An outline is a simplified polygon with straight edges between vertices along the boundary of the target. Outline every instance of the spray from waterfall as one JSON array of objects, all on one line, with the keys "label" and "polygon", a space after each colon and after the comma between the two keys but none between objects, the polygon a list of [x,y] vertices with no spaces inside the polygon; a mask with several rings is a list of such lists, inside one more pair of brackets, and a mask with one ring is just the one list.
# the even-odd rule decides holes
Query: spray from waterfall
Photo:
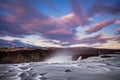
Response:
[{"label": "spray from waterfall", "polygon": [[59,51],[57,52],[53,55],[51,55],[53,56],[45,60],[45,62],[50,63],[62,63],[72,61],[72,59],[73,53],[72,53],[69,51]]}]

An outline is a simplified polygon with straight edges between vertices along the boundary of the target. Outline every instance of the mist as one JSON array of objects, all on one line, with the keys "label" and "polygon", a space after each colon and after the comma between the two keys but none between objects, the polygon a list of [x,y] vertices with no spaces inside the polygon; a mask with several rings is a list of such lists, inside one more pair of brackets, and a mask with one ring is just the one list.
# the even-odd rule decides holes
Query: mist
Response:
[{"label": "mist", "polygon": [[62,63],[72,61],[73,53],[72,52],[67,50],[68,51],[58,51],[56,52],[51,56],[44,61],[44,62],[51,63]]}]

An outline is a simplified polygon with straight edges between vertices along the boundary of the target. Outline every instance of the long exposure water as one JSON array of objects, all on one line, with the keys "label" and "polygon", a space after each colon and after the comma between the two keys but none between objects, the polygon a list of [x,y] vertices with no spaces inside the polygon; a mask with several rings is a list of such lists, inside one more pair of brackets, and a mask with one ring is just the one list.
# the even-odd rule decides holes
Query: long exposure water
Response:
[{"label": "long exposure water", "polygon": [[[44,62],[32,62],[28,63],[12,64],[0,64],[0,80],[120,80],[120,55],[118,54],[107,54],[107,55],[112,57],[103,58],[99,56],[93,57],[89,57],[89,58],[77,61],[68,61],[66,60],[70,60],[70,56],[67,57],[67,59],[63,59],[67,56],[63,56],[63,55],[59,58],[58,56],[54,56],[53,59],[51,58],[47,60]],[[61,59],[61,63],[60,61]]]}]

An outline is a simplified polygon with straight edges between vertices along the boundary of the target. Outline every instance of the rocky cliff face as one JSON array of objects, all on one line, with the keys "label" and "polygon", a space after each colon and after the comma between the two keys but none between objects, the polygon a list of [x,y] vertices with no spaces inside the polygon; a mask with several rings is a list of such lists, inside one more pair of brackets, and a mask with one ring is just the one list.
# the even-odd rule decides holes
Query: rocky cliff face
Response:
[{"label": "rocky cliff face", "polygon": [[[100,54],[105,54],[114,53],[112,54],[116,53],[120,54],[120,50],[114,50],[106,49],[102,49],[86,48],[47,48],[49,49],[43,48],[36,48],[38,49],[34,48],[30,49],[31,48],[25,48],[27,49],[21,48],[11,48],[7,49],[9,48],[3,49],[1,47],[0,52],[0,63],[14,63],[29,62],[34,62],[43,61],[50,57],[58,52],[65,52],[68,54],[72,54],[72,58],[73,60],[77,60],[81,55],[82,57],[82,59],[89,58],[87,57],[94,56],[98,56]],[[60,54],[62,53],[58,53]]]},{"label": "rocky cliff face", "polygon": [[32,62],[33,60],[33,62],[37,61],[41,61],[46,60],[44,59],[48,57],[54,52],[51,50],[45,50],[37,49],[39,50],[34,49],[36,50],[24,50],[10,51],[5,52],[7,51],[0,51],[0,63],[15,63],[28,62]]}]

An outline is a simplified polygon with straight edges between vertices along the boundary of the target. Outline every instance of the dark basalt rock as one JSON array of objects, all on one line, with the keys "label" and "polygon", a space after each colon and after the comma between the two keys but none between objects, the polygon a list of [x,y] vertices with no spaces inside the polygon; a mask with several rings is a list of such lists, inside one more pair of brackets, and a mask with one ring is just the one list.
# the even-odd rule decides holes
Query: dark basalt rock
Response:
[{"label": "dark basalt rock", "polygon": [[73,72],[69,69],[68,69],[66,70],[64,71],[66,72]]},{"label": "dark basalt rock", "polygon": [[[116,50],[112,49],[104,49],[88,48],[0,48],[0,64],[3,63],[18,63],[33,62],[38,62],[43,61],[50,57],[51,57],[58,52],[62,52],[60,51],[67,53],[65,52],[69,52],[66,54],[68,54],[72,55],[72,59],[73,61],[78,59],[81,56],[82,59],[85,59],[92,56],[98,56],[102,54],[111,54],[109,53],[113,54],[115,53],[120,54],[120,49]],[[101,56],[104,57],[111,57],[109,56]]]}]

